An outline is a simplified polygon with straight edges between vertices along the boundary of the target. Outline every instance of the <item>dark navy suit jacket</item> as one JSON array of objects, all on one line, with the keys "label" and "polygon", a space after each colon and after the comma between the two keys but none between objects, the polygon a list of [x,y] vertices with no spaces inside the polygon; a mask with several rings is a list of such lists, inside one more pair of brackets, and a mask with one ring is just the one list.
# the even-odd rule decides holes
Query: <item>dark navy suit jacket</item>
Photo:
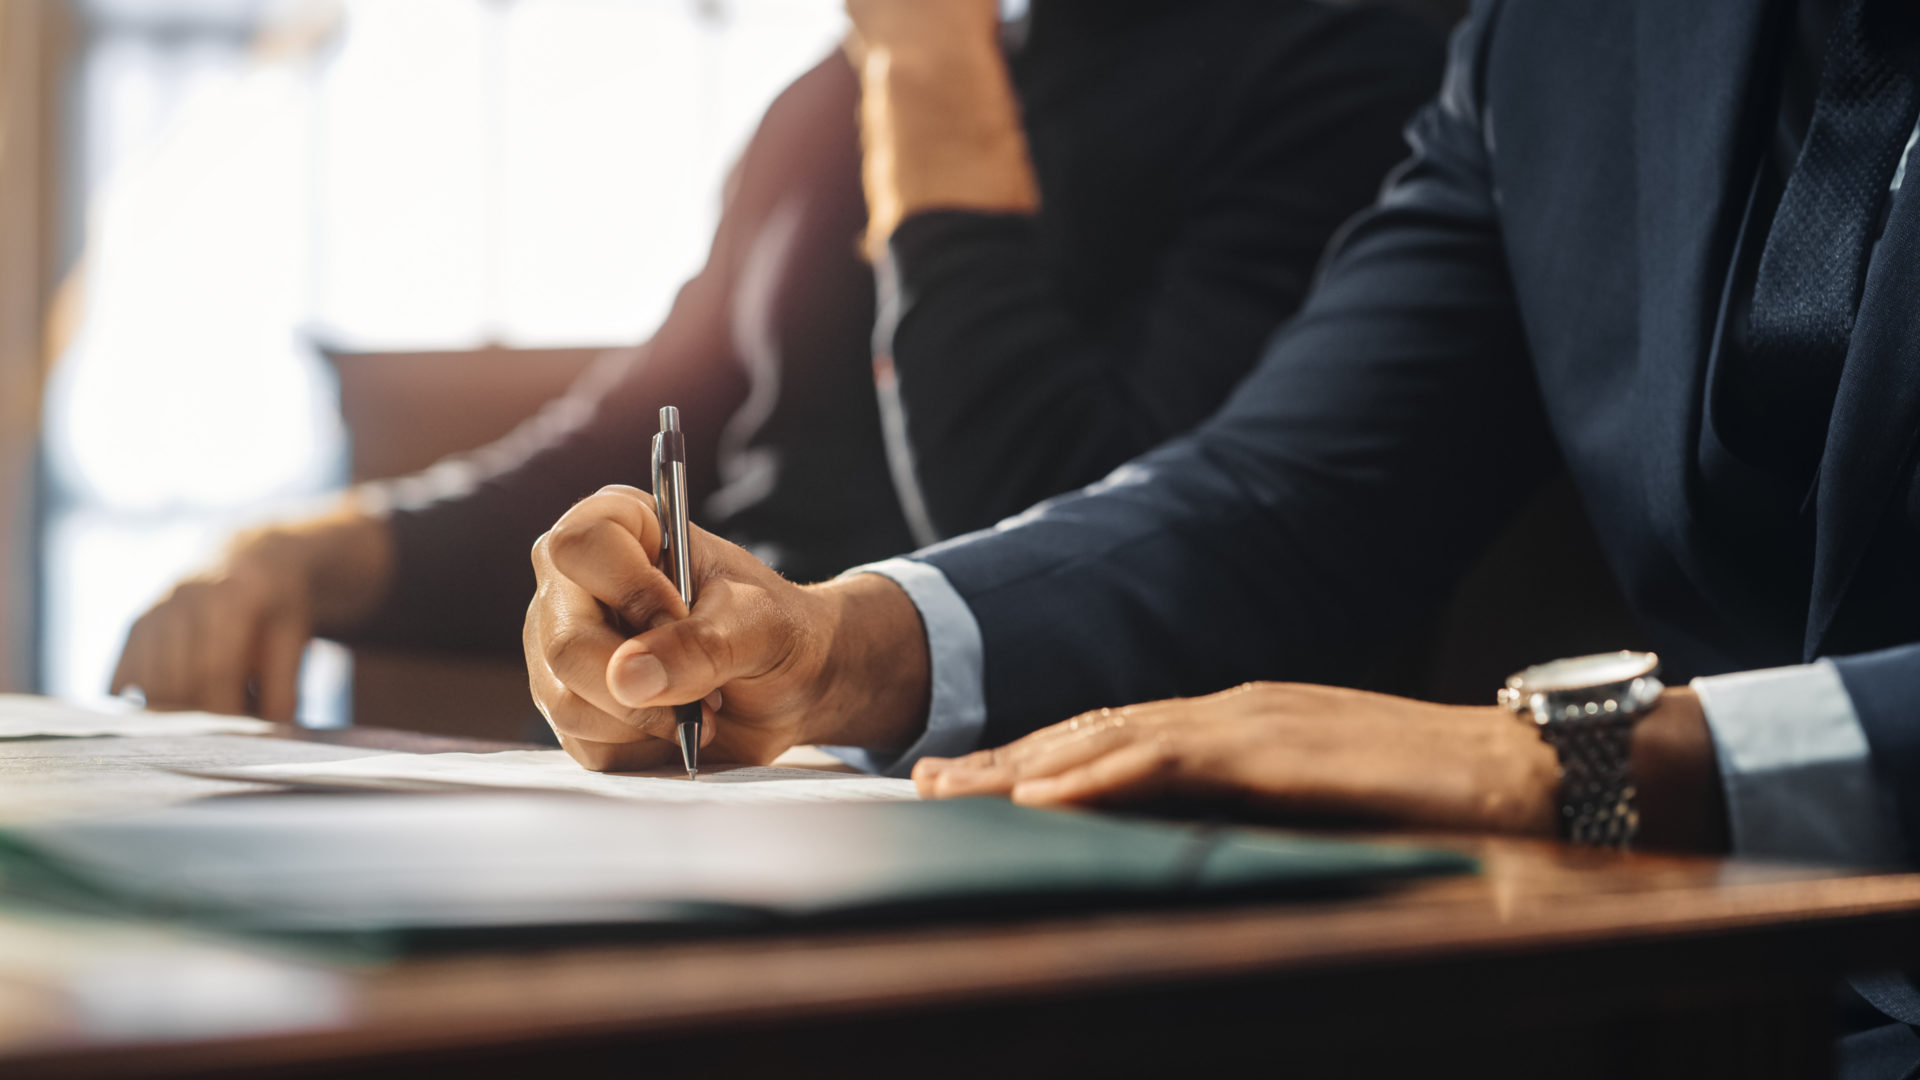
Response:
[{"label": "dark navy suit jacket", "polygon": [[1213,691],[1252,678],[1350,682],[1383,640],[1441,602],[1476,553],[1536,486],[1565,463],[1593,520],[1612,569],[1676,679],[1835,656],[1887,790],[1896,794],[1909,843],[1920,836],[1920,569],[1913,455],[1920,405],[1920,184],[1897,198],[1869,275],[1819,474],[1811,597],[1783,611],[1755,581],[1746,539],[1707,520],[1696,462],[1704,394],[1734,242],[1752,177],[1739,160],[1758,65],[1773,43],[1764,4],[1754,0],[1482,0],[1458,33],[1443,94],[1408,130],[1413,154],[1379,201],[1339,240],[1303,313],[1274,340],[1256,372],[1203,429],[1123,468],[1106,481],[997,527],[924,552],[968,602],[982,629],[990,745],[1091,707]]}]

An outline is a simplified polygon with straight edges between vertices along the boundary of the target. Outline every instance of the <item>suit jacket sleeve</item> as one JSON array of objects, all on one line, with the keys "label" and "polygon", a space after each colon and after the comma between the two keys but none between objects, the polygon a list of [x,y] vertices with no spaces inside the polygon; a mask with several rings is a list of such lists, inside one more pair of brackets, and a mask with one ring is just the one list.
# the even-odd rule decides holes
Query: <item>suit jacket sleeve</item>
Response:
[{"label": "suit jacket sleeve", "polygon": [[1433,608],[1512,509],[1558,465],[1545,425],[1504,260],[1479,104],[1478,66],[1493,7],[1482,6],[1457,34],[1442,94],[1408,129],[1413,153],[1378,202],[1342,239],[1304,312],[1271,343],[1258,367],[1216,417],[1190,436],[1125,466],[1086,491],[1052,501],[1001,527],[935,547],[919,556],[942,571],[971,608],[982,634],[988,745],[999,744],[1088,708],[1213,691],[1256,677],[1351,682],[1355,660],[1418,612]]},{"label": "suit jacket sleeve", "polygon": [[1914,722],[1920,710],[1920,643],[1907,645],[1834,660],[1867,742],[1878,790],[1893,803],[1890,808],[1899,822],[1910,860],[1920,864],[1920,723]]},{"label": "suit jacket sleeve", "polygon": [[916,488],[934,539],[985,526],[1045,498],[1087,483],[1208,417],[1252,366],[1275,326],[1298,309],[1330,236],[1377,193],[1381,176],[1405,153],[1400,130],[1438,83],[1442,54],[1426,26],[1381,9],[1344,12],[1321,31],[1264,60],[1227,107],[1236,120],[1215,160],[1194,164],[1206,176],[1161,263],[1158,282],[1139,311],[1117,326],[1088,326],[1071,310],[1033,217],[948,211],[924,213],[905,221],[890,241],[877,352],[892,358],[903,421],[890,450],[912,466],[895,474]]}]

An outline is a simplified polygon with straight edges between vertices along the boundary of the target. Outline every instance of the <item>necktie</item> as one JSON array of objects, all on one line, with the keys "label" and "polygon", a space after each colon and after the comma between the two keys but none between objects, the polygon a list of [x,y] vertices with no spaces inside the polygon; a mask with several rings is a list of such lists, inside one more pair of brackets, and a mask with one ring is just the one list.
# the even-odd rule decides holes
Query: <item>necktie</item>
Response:
[{"label": "necktie", "polygon": [[1920,67],[1914,63],[1911,0],[1850,0],[1834,25],[1807,136],[1781,198],[1758,268],[1750,322],[1750,349],[1759,369],[1817,375],[1830,386],[1838,379],[1863,288],[1864,275],[1892,177],[1920,109]]}]

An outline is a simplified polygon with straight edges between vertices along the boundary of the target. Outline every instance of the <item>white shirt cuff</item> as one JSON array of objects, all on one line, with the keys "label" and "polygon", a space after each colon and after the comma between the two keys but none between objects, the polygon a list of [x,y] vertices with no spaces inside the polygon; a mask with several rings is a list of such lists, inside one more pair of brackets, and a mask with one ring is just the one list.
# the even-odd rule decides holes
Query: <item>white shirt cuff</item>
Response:
[{"label": "white shirt cuff", "polygon": [[895,756],[852,747],[823,747],[827,752],[867,772],[905,777],[922,756],[952,757],[970,752],[978,747],[986,720],[983,677],[983,641],[978,624],[969,607],[939,569],[924,563],[897,558],[851,569],[841,576],[869,573],[887,577],[903,589],[915,605],[925,629],[929,651],[931,688],[927,729],[905,752]]},{"label": "white shirt cuff", "polygon": [[1692,680],[1716,746],[1735,854],[1854,864],[1899,864],[1904,855],[1892,811],[1876,783],[1865,735],[1836,667],[1824,659],[1808,665],[1738,673]]}]

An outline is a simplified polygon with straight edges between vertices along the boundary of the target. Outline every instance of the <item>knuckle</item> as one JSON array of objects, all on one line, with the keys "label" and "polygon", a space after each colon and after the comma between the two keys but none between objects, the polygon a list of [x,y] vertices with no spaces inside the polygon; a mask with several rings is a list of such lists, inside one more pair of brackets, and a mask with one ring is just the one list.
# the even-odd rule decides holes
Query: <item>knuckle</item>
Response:
[{"label": "knuckle", "polygon": [[624,614],[637,616],[650,612],[658,605],[653,581],[644,578],[624,583],[615,599],[615,607]]},{"label": "knuckle", "polygon": [[640,733],[667,738],[673,737],[675,726],[672,710],[653,708],[644,708],[628,711],[622,719]]},{"label": "knuckle", "polygon": [[619,484],[604,485],[596,492],[596,496],[602,496],[632,500],[651,498],[645,492],[631,485]]},{"label": "knuckle", "polygon": [[576,736],[583,736],[587,734],[581,722],[582,712],[590,707],[578,695],[562,686],[551,686],[543,688],[534,685],[533,692],[535,703],[549,724],[556,732]]},{"label": "knuckle", "polygon": [[550,668],[557,673],[565,670],[567,665],[578,658],[582,645],[582,638],[578,632],[565,626],[546,636],[543,644],[542,653]]},{"label": "knuckle", "polygon": [[589,546],[597,524],[597,520],[582,520],[570,514],[554,526],[542,539],[547,553],[556,563],[582,554],[584,549]]},{"label": "knuckle", "polygon": [[172,589],[168,599],[177,604],[187,606],[197,606],[207,601],[213,593],[213,586],[201,579],[190,579],[179,583]]},{"label": "knuckle", "polygon": [[687,619],[684,624],[683,636],[689,647],[703,658],[716,670],[723,670],[730,667],[732,644],[730,638],[711,622],[704,619]]},{"label": "knuckle", "polygon": [[563,573],[597,563],[604,563],[611,559],[617,559],[625,547],[635,542],[625,528],[617,522],[605,517],[595,517],[590,519],[558,525],[550,533],[548,553],[556,568]]},{"label": "knuckle", "polygon": [[613,749],[605,744],[575,741],[568,749],[577,762],[590,771],[601,772],[611,771],[618,757]]},{"label": "knuckle", "polygon": [[1283,708],[1298,699],[1298,688],[1292,684],[1273,682],[1247,682],[1222,693],[1222,698],[1230,700],[1235,699],[1260,708],[1271,709]]},{"label": "knuckle", "polygon": [[1148,754],[1149,765],[1155,773],[1167,773],[1177,767],[1183,756],[1180,749],[1171,737],[1163,734],[1152,741]]},{"label": "knuckle", "polygon": [[550,684],[543,685],[537,680],[529,680],[534,703],[551,728],[558,734],[575,734],[577,726],[572,720],[572,703],[577,697],[562,686]]}]

